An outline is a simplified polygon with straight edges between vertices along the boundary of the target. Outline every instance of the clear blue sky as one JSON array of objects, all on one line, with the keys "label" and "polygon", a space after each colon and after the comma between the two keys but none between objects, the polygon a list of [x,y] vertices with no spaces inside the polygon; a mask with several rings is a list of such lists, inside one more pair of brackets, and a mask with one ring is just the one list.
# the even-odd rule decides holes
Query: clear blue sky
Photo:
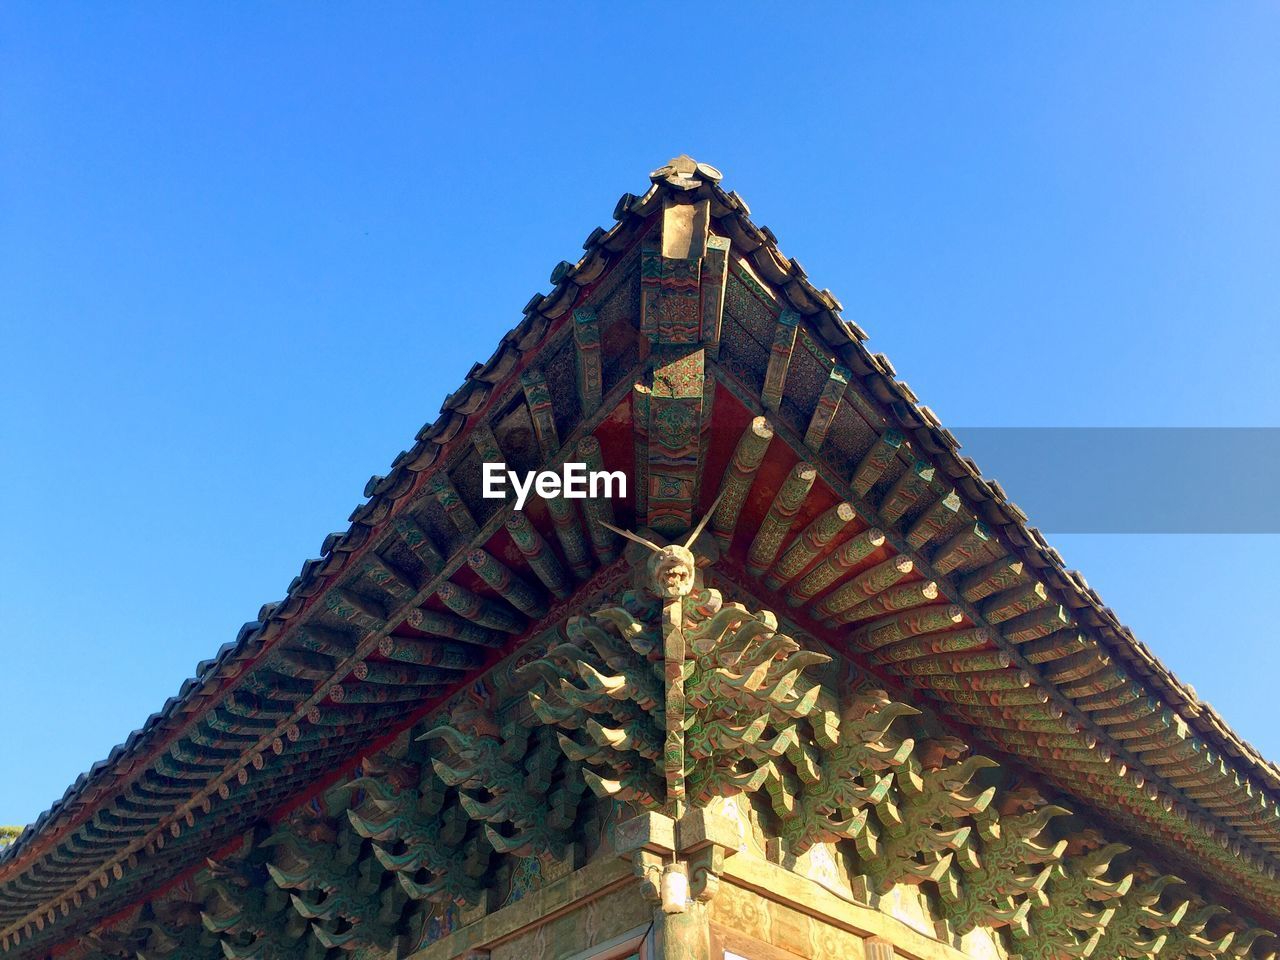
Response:
[{"label": "clear blue sky", "polygon": [[[0,573],[0,822],[27,822],[137,725],[268,600],[275,600],[330,530],[343,528],[369,474],[382,473],[476,360],[486,358],[559,259],[573,259],[623,191],[642,191],[648,171],[680,151],[715,164],[820,286],[830,287],[920,395],[949,425],[1280,425],[1280,6],[1273,4],[940,4],[782,5],[562,5],[74,4],[0,6],[0,501],[8,506]],[[1138,634],[1270,757],[1280,755],[1275,717],[1277,537],[1075,536],[1053,539]],[[1276,470],[1277,463],[1232,463],[1226,469]]]}]

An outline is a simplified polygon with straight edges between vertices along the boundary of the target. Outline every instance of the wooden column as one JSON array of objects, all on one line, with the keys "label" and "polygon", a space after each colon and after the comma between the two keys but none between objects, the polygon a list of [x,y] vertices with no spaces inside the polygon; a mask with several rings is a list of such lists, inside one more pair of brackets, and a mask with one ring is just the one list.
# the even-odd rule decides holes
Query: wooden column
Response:
[{"label": "wooden column", "polygon": [[689,904],[684,912],[669,914],[663,912],[660,906],[655,909],[654,934],[655,949],[653,955],[656,960],[712,960],[710,929],[705,904],[694,902]]}]

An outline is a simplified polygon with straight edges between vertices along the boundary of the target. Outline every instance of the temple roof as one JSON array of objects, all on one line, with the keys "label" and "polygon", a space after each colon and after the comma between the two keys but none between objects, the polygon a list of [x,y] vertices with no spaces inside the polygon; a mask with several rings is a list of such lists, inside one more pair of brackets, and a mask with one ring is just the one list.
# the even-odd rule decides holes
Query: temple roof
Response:
[{"label": "temple roof", "polygon": [[[940,562],[945,545],[890,530],[903,552],[913,551],[966,621],[988,631],[1008,670],[1018,671],[1038,697],[1031,705],[1074,742],[1007,735],[995,723],[984,732],[999,748],[1142,840],[1223,874],[1225,885],[1259,915],[1280,916],[1280,769],[1260,755],[1165,667],[1051,546],[996,482],[988,480],[882,355],[868,351],[864,331],[841,316],[840,301],[812,284],[798,261],[784,255],[771,231],[752,222],[746,202],[722,188],[717,169],[680,156],[652,173],[645,193],[620,197],[611,227],[592,230],[578,259],[555,266],[550,293],[534,295],[488,361],[476,365],[385,475],[371,477],[345,531],[328,535],[279,601],[267,604],[162,706],[0,853],[0,944],[7,950],[71,934],[75,922],[119,910],[144,884],[162,884],[233,838],[250,817],[270,815],[373,745],[440,701],[446,690],[424,682],[414,700],[392,705],[360,699],[360,667],[371,652],[445,630],[454,606],[437,600],[441,582],[482,603],[485,583],[467,573],[467,553],[501,535],[502,521],[468,509],[474,461],[517,401],[528,401],[534,434],[557,427],[554,410],[538,420],[535,360],[574,342],[576,316],[673,207],[703,204],[730,260],[792,326],[800,326],[835,362],[802,411],[778,401],[773,411],[790,440],[830,475],[847,477],[877,449],[947,511],[947,543],[963,536],[998,545],[977,570]],[[1018,572],[1010,584],[1031,592],[1027,631],[1071,630],[1073,651],[1037,659],[990,609],[990,596],[973,577],[995,563]],[[823,440],[846,429],[833,413],[815,436],[820,394],[843,404],[873,431],[852,455]],[[645,359],[622,336],[602,348],[619,373],[596,387],[599,401],[627,397],[626,373]],[[465,676],[487,668],[515,641],[484,628]],[[326,724],[338,709],[340,734],[308,748],[307,723]],[[1071,758],[1091,753],[1105,759],[1105,773],[1076,773]],[[411,505],[425,502],[438,526],[406,518]],[[1116,707],[1098,710],[1097,696],[1117,692]],[[427,612],[407,619],[395,614],[403,603]],[[963,714],[976,729],[987,703]],[[756,412],[743,398],[737,429]],[[908,684],[943,703],[942,689]],[[884,509],[884,484],[866,513]],[[850,501],[872,494],[854,481]],[[540,388],[558,402],[555,377]],[[595,437],[609,430],[602,408]],[[881,664],[892,682],[910,679]],[[1022,722],[1015,705],[1005,715]]]}]

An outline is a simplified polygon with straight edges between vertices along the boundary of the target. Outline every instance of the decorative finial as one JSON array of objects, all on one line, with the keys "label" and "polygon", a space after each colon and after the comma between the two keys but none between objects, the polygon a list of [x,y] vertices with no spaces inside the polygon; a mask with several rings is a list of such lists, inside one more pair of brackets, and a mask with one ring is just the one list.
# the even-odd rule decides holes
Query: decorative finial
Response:
[{"label": "decorative finial", "polygon": [[709,181],[717,184],[722,178],[722,173],[716,168],[708,164],[698,162],[686,154],[680,154],[649,174],[652,181],[666,180],[674,184],[688,185],[697,181]]}]

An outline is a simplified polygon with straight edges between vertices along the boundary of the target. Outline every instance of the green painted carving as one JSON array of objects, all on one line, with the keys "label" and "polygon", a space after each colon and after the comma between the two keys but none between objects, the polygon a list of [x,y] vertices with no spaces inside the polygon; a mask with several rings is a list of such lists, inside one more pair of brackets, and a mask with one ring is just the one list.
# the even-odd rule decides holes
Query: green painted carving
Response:
[{"label": "green painted carving", "polygon": [[290,908],[289,895],[271,882],[265,868],[254,859],[245,858],[218,863],[210,861],[205,882],[209,891],[201,917],[204,928],[219,937],[223,954],[227,960],[288,960],[306,956],[309,940],[307,922]]},{"label": "green painted carving", "polygon": [[361,838],[351,831],[337,829],[330,820],[309,816],[278,830],[261,845],[274,848],[273,858],[265,867],[277,887],[289,891],[293,910],[310,924],[316,939],[327,949],[336,948],[370,957],[399,956],[402,945],[397,929],[406,900],[397,884],[382,884],[383,868],[374,856],[362,856]]},{"label": "green painted carving", "polygon": [[[665,719],[660,636],[656,627],[633,615],[624,606],[601,611],[592,618],[572,617],[566,626],[568,641],[551,648],[546,656],[524,667],[521,673],[546,682],[528,695],[534,714],[544,724],[561,728],[556,737],[566,757],[577,764],[585,764],[581,775],[596,794],[638,803],[643,808],[658,809],[664,801],[664,786],[656,765],[661,755]],[[647,606],[658,609],[656,600]]]},{"label": "green painted carving", "polygon": [[[1254,945],[1260,938],[1278,939],[1275,934],[1263,928],[1257,927],[1250,927],[1236,934],[1232,941],[1224,951],[1225,955],[1243,960],[1252,955]],[[1277,955],[1273,952],[1268,951],[1265,955],[1269,960]]]},{"label": "green painted carving", "polygon": [[360,797],[358,804],[345,812],[356,833],[373,841],[373,855],[385,869],[391,872],[411,899],[471,906],[480,900],[490,863],[492,847],[437,775],[430,768],[406,763],[378,767],[366,762],[363,776],[350,782],[344,789]]},{"label": "green painted carving", "polygon": [[418,739],[443,743],[450,755],[431,758],[435,773],[445,785],[458,788],[458,801],[468,817],[482,823],[488,841],[497,852],[525,857],[549,853],[557,857],[564,855],[585,789],[580,777],[562,775],[562,754],[551,732],[516,716],[500,725],[486,706],[468,698],[452,712],[447,723],[433,729]]},{"label": "green painted carving", "polygon": [[[582,765],[582,776],[595,793],[661,812],[707,804],[713,797],[765,791],[788,847],[797,854],[819,843],[858,837],[866,822],[865,806],[883,801],[892,779],[885,773],[905,761],[912,741],[887,738],[893,719],[918,712],[874,690],[851,696],[841,712],[806,672],[830,659],[781,633],[773,613],[754,613],[697,584],[692,555],[683,546],[662,547],[636,537],[658,553],[644,565],[632,554],[641,584],[623,593],[616,605],[567,622],[565,640],[521,670],[535,685],[528,697],[537,719],[557,729],[560,746],[569,759]],[[677,671],[664,661],[675,634],[684,651]],[[684,793],[673,799],[671,783],[679,784]],[[679,768],[674,778],[666,767],[674,759]],[[672,684],[678,684],[682,697],[671,699]],[[681,734],[672,748],[670,730]]]},{"label": "green painted carving", "polygon": [[209,960],[221,954],[217,938],[201,924],[201,904],[183,899],[178,900],[154,901],[148,907],[149,918],[139,927],[145,934],[145,941],[136,952],[136,960]]},{"label": "green painted carving", "polygon": [[865,828],[868,808],[885,800],[892,783],[891,771],[904,762],[914,745],[911,739],[890,739],[887,732],[895,719],[919,713],[912,707],[891,701],[883,690],[870,690],[851,695],[835,726],[829,720],[812,724],[815,750],[804,744],[797,746],[796,772],[805,785],[793,812],[781,821],[781,836],[792,852],[798,855],[818,843],[830,843],[857,838]]},{"label": "green painted carving", "polygon": [[[536,720],[555,731],[558,748],[597,795],[670,816],[735,793],[759,793],[773,811],[765,827],[793,857],[816,845],[851,841],[860,856],[864,890],[884,895],[897,884],[933,884],[943,916],[960,935],[977,928],[1008,928],[1024,960],[1156,956],[1165,945],[1187,953],[1230,946],[1226,930],[1205,937],[1207,918],[1181,925],[1185,911],[1159,912],[1159,881],[1132,892],[1132,879],[1106,880],[1107,865],[1123,848],[1092,840],[1049,839],[1050,822],[1068,812],[1028,789],[981,788],[974,778],[995,761],[968,755],[965,743],[947,736],[917,743],[889,732],[894,720],[917,712],[875,689],[850,693],[841,704],[811,676],[828,658],[782,634],[773,614],[753,612],[704,586],[688,545],[658,546],[646,535],[625,534],[653,552],[627,549],[638,579],[614,604],[568,621],[560,641],[515,673],[517,684],[530,684],[529,703]],[[498,750],[510,734],[489,731],[489,750]],[[1103,937],[1114,938],[1103,954]],[[1163,923],[1173,934],[1156,933]],[[1119,933],[1108,929],[1118,917]]]},{"label": "green painted carving", "polygon": [[1225,956],[1237,933],[1229,928],[1211,938],[1205,935],[1213,920],[1230,915],[1229,911],[1220,905],[1208,905],[1198,900],[1171,933],[1160,956],[1164,960],[1191,960],[1196,957],[1213,958]]},{"label": "green painted carving", "polygon": [[[686,661],[686,774],[691,802],[703,806],[715,796],[767,787],[776,812],[783,817],[793,809],[800,780],[819,775],[802,741],[812,738],[801,721],[818,714],[819,686],[802,678],[803,670],[831,659],[819,652],[802,649],[793,639],[778,632],[777,619],[767,611],[753,615],[737,604],[722,605],[717,591],[708,591],[705,603],[691,607],[700,616],[684,624],[691,664]],[[795,778],[782,761],[784,757],[805,771]]]},{"label": "green painted carving", "polygon": [[1116,911],[1115,906],[1108,906],[1129,894],[1133,884],[1132,874],[1117,880],[1108,880],[1106,876],[1111,862],[1129,848],[1121,844],[1106,844],[1096,831],[1087,830],[1068,838],[1064,859],[1049,868],[1049,875],[1038,896],[1032,899],[1027,922],[1012,929],[1017,951],[1024,960],[1070,960],[1090,956]]},{"label": "green painted carving", "polygon": [[664,605],[653,594],[634,589],[624,594],[619,605],[568,621],[567,640],[525,670],[544,682],[529,697],[537,718],[560,729],[560,743],[567,757],[584,764],[583,777],[598,795],[636,802],[645,809],[662,809],[668,800],[666,779],[657,768],[670,727],[683,732],[683,757],[678,757],[687,801],[700,806],[715,796],[768,788],[781,814],[792,804],[794,774],[783,768],[782,759],[798,751],[801,736],[812,739],[799,722],[816,713],[820,688],[801,677],[806,667],[829,660],[826,655],[802,649],[778,630],[772,614],[754,615],[738,604],[724,604],[717,590],[695,589],[678,599],[686,655],[679,672],[684,692],[684,709],[680,717],[668,717],[664,678],[662,620]]},{"label": "green painted carving", "polygon": [[969,843],[958,852],[959,875],[948,873],[939,887],[943,900],[943,912],[958,933],[964,934],[978,927],[1025,926],[1032,902],[1030,898],[1041,891],[1051,876],[1052,865],[1061,859],[1068,845],[1065,840],[1043,843],[1039,839],[1052,818],[1069,814],[1065,808],[1050,804],[1035,790],[1023,788],[1005,792],[1000,799],[998,812],[994,804],[976,816],[976,830]]},{"label": "green painted carving", "polygon": [[894,775],[895,790],[874,808],[875,818],[857,838],[857,849],[864,862],[864,875],[871,890],[881,895],[889,892],[896,883],[919,884],[929,880],[940,887],[954,883],[955,854],[968,851],[973,826],[965,820],[986,810],[994,796],[994,786],[981,791],[969,784],[978,771],[998,764],[979,754],[960,760],[969,748],[961,741],[949,737],[920,743]]},{"label": "green painted carving", "polygon": [[1128,960],[1154,959],[1164,956],[1163,950],[1171,935],[1167,932],[1180,925],[1188,910],[1189,903],[1184,901],[1166,912],[1157,908],[1165,887],[1182,882],[1178,878],[1166,875],[1158,876],[1149,872],[1141,877],[1129,895],[1120,901],[1111,920],[1098,941],[1094,955],[1100,958],[1124,958]]},{"label": "green painted carving", "polygon": [[201,904],[183,896],[178,896],[171,899],[154,901],[134,908],[130,916],[118,920],[108,927],[88,934],[81,939],[80,946],[87,949],[94,960],[113,958],[120,960],[214,960],[222,956],[217,937],[200,924]]}]

